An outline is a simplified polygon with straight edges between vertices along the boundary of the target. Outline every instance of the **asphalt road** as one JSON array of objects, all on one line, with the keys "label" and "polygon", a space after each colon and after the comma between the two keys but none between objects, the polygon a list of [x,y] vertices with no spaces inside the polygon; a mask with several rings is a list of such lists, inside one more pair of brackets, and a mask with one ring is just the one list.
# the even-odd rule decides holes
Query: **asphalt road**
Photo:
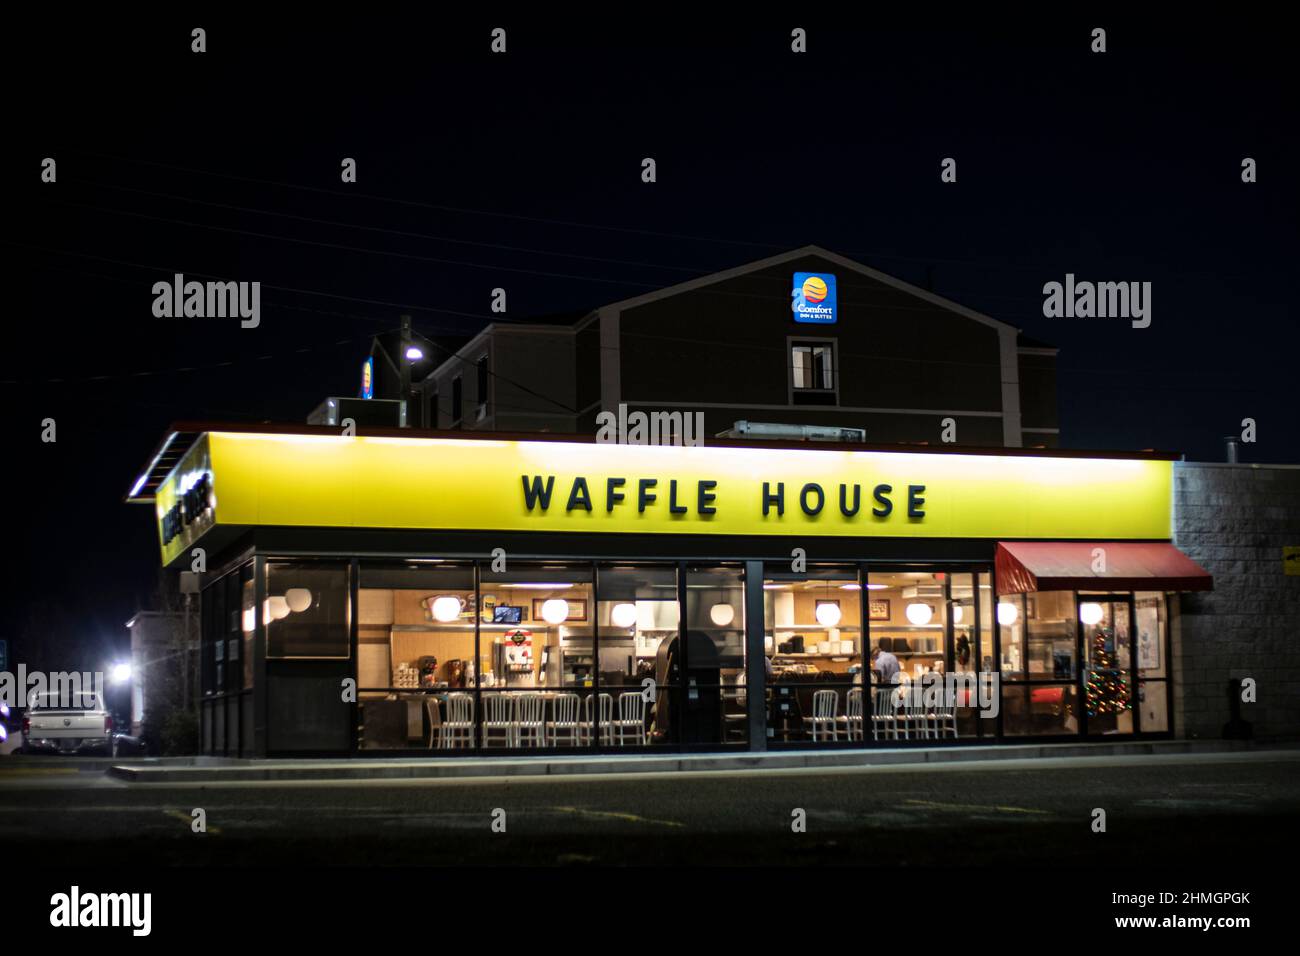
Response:
[{"label": "asphalt road", "polygon": [[[67,761],[0,767],[0,842],[11,855],[53,866],[84,864],[88,859],[128,860],[137,865],[267,864],[555,864],[974,865],[1192,865],[1202,868],[1239,859],[1245,847],[1258,863],[1292,864],[1300,847],[1300,751],[1025,760],[907,767],[465,780],[168,785],[123,783]],[[207,832],[192,832],[193,809],[205,811]],[[1105,833],[1093,832],[1094,810],[1105,810]],[[806,832],[792,828],[798,809],[806,813]]]}]

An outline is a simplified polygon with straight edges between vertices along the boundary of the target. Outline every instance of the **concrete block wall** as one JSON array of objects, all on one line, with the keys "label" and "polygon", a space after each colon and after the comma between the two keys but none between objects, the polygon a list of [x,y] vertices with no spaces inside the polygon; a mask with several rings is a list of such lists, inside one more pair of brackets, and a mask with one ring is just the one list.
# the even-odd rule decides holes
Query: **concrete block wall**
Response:
[{"label": "concrete block wall", "polygon": [[1263,740],[1300,739],[1300,576],[1284,575],[1283,546],[1300,546],[1300,466],[1178,462],[1174,474],[1174,543],[1214,576],[1214,591],[1183,594],[1173,602],[1172,632],[1176,730],[1182,737],[1219,738],[1230,716],[1227,680],[1251,677],[1257,682],[1257,703],[1242,705],[1242,717],[1253,724],[1254,737]]}]

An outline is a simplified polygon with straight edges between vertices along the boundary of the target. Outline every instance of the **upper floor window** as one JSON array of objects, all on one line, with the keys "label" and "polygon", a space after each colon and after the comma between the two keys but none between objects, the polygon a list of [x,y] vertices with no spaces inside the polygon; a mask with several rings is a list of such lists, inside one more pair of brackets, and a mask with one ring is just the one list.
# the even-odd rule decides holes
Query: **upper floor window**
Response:
[{"label": "upper floor window", "polygon": [[835,375],[834,342],[797,340],[791,343],[790,349],[792,400],[793,404],[833,404],[835,400]]}]

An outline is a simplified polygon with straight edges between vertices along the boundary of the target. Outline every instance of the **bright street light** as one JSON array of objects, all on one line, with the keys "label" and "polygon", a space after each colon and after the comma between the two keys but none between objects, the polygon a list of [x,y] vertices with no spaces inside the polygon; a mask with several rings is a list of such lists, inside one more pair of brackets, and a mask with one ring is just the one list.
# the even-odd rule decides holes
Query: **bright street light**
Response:
[{"label": "bright street light", "polygon": [[132,675],[132,669],[130,664],[125,662],[120,662],[113,665],[110,672],[112,681],[119,684],[124,683],[130,680]]}]

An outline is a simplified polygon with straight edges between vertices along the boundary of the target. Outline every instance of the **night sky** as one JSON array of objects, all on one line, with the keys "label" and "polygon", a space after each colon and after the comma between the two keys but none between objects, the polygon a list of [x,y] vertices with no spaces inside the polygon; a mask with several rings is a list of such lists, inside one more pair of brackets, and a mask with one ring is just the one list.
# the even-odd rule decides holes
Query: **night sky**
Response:
[{"label": "night sky", "polygon": [[[964,20],[931,12],[913,22],[804,15],[712,22],[647,7],[566,21],[509,17],[368,20],[354,9],[285,23],[211,15],[7,15],[6,253],[10,288],[23,290],[3,325],[10,553],[0,637],[17,638],[32,614],[58,613],[92,667],[127,643],[122,625],[157,578],[158,544],[150,510],[121,501],[173,419],[301,421],[324,396],[353,394],[370,334],[395,327],[403,311],[424,334],[475,332],[489,320],[489,290],[507,288],[511,318],[585,309],[812,243],[935,290],[1060,347],[1061,445],[1105,449],[1161,448],[1221,461],[1224,436],[1257,419],[1259,443],[1241,448],[1242,461],[1300,462],[1295,406],[1296,127],[1287,33],[1244,27],[1253,17],[1139,21],[1130,15]],[[262,324],[153,318],[151,285],[179,271],[190,277],[262,281]],[[1080,279],[1153,282],[1153,325],[1140,331],[1122,320],[1044,319],[1041,286],[1070,272]],[[790,30],[807,28],[809,53],[790,53]],[[342,157],[357,158],[358,184],[340,183]],[[939,161],[957,158],[958,183],[940,183]],[[508,53],[491,55],[489,32],[506,27]],[[208,53],[190,53],[192,27],[207,28]],[[1090,53],[1091,29],[1107,28],[1107,53]],[[57,184],[39,182],[43,157],[57,159]],[[1259,182],[1242,184],[1241,159],[1257,159]],[[640,161],[656,158],[658,183],[641,183]],[[40,442],[43,418],[57,420],[57,443]]]}]

